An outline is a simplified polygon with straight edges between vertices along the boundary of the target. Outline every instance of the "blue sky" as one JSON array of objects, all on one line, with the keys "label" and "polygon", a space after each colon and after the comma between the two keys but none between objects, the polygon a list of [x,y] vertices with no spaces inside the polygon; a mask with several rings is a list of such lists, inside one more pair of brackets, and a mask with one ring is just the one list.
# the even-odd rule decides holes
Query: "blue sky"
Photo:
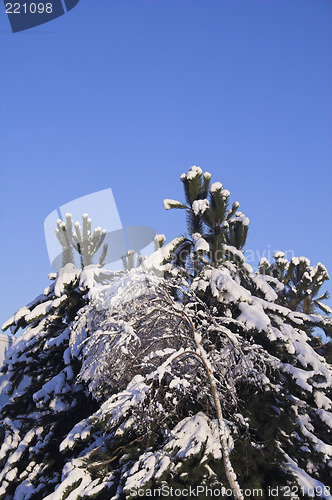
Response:
[{"label": "blue sky", "polygon": [[231,192],[231,201],[239,200],[241,210],[251,219],[247,247],[258,256],[276,250],[292,250],[296,256],[306,255],[314,264],[321,260],[332,275],[331,174],[332,2],[325,0],[260,1],[214,0],[81,0],[73,10],[48,24],[24,32],[12,34],[1,2],[0,39],[1,113],[0,117],[1,217],[1,323],[41,292],[48,283],[47,275],[51,270],[45,243],[43,225],[45,217],[57,207],[89,193],[111,187],[123,225],[147,225],[166,235],[168,240],[186,230],[182,211],[165,212],[161,203],[164,198],[182,199],[182,186],[178,176],[194,164],[211,173],[213,181],[221,181]]}]

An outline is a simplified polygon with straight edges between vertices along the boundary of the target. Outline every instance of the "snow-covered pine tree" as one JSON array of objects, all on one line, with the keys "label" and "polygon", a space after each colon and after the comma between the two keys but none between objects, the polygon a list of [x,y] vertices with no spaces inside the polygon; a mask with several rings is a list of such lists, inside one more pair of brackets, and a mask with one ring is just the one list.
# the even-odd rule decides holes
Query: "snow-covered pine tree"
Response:
[{"label": "snow-covered pine tree", "polygon": [[[2,326],[3,331],[9,329],[14,335],[20,328],[24,330],[8,353],[2,370],[8,374],[10,383],[6,391],[13,397],[1,411],[1,425],[3,441],[0,453],[1,470],[0,475],[0,498],[30,498],[30,491],[33,498],[42,498],[61,481],[60,471],[63,458],[58,452],[59,445],[65,435],[82,416],[88,415],[96,406],[91,397],[81,384],[77,382],[76,376],[80,368],[80,362],[71,363],[68,346],[72,322],[80,308],[88,302],[89,292],[97,283],[107,283],[113,274],[103,270],[101,265],[85,265],[85,254],[80,252],[85,248],[91,258],[102,242],[104,232],[95,229],[93,236],[86,234],[87,241],[79,248],[69,243],[78,236],[79,226],[78,222],[73,233],[71,214],[66,214],[66,222],[58,220],[58,236],[63,248],[62,260],[64,265],[58,272],[48,275],[52,282],[34,301],[22,308]],[[81,253],[82,269],[75,269],[73,262],[73,248]],[[83,215],[83,228],[89,218]]]},{"label": "snow-covered pine tree", "polygon": [[236,200],[229,210],[228,205],[230,193],[219,181],[210,185],[211,175],[208,171],[203,174],[201,167],[192,166],[187,173],[181,174],[181,180],[183,184],[186,204],[170,199],[164,199],[164,209],[185,209],[187,216],[187,228],[190,238],[184,242],[179,249],[180,258],[178,263],[186,263],[186,258],[193,248],[197,258],[197,253],[207,250],[207,241],[209,249],[208,251],[211,264],[216,265],[228,258],[227,253],[227,246],[235,247],[238,251],[244,247],[247,237],[249,220],[242,212],[238,211],[239,204]]},{"label": "snow-covered pine tree", "polygon": [[[281,303],[280,298],[284,285],[277,277],[253,272],[245,261],[241,243],[226,232],[217,245],[203,221],[196,220],[185,264],[179,255],[185,238],[177,238],[156,251],[137,269],[133,268],[108,284],[93,286],[89,293],[90,301],[78,310],[75,320],[70,324],[65,353],[71,367],[76,367],[75,383],[90,393],[92,405],[68,433],[65,429],[54,463],[54,482],[49,484],[47,500],[87,498],[118,500],[135,498],[140,487],[140,498],[167,498],[170,488],[182,488],[186,497],[189,487],[212,488],[217,498],[269,498],[270,488],[276,488],[273,498],[331,498],[332,446],[332,402],[331,385],[332,367],[311,343],[311,329],[323,329],[327,335],[331,335],[331,320],[323,315],[294,310]],[[16,474],[15,490],[3,482],[4,493],[15,498],[44,498],[45,490],[37,490],[43,473],[38,474],[38,462],[26,467],[35,447],[21,442],[24,435],[9,432],[2,449],[7,483]],[[10,471],[16,467],[20,471],[27,468],[28,478]],[[195,498],[208,499],[206,489],[200,489]],[[216,258],[210,248],[223,251]],[[22,341],[28,357],[29,341]],[[35,430],[31,419],[26,430]],[[54,420],[55,412],[50,408]]]},{"label": "snow-covered pine tree", "polygon": [[[93,233],[91,233],[91,227],[92,221],[86,212],[82,216],[83,228],[81,228],[79,221],[75,222],[73,231],[73,225],[72,214],[67,213],[65,217],[67,221],[57,220],[57,228],[55,233],[62,248],[62,267],[69,263],[74,264],[74,249],[80,256],[80,261],[82,269],[92,264],[93,258],[105,240],[106,234],[106,229],[103,230],[99,227],[95,228]],[[103,266],[105,264],[105,260],[108,249],[108,244],[104,244],[102,252],[99,259],[99,264]]]},{"label": "snow-covered pine tree", "polygon": [[[279,488],[275,498],[281,499],[297,490],[299,498],[308,498],[314,490],[317,498],[330,498],[331,476],[331,367],[309,344],[305,329],[312,325],[326,329],[332,325],[325,317],[295,312],[276,303],[276,293],[262,276],[250,275],[250,287],[241,286],[236,270],[222,265],[217,268],[207,265],[201,275],[192,281],[179,277],[165,279],[134,269],[93,296],[95,301],[80,310],[71,333],[71,355],[83,361],[78,380],[86,383],[98,406],[98,410],[76,425],[59,447],[67,457],[61,483],[48,500],[61,499],[69,489],[74,498],[125,499],[134,498],[139,488],[141,498],[157,498],[163,490],[165,499],[171,487],[185,490],[200,487],[229,492],[223,497],[252,498],[248,491],[256,491],[255,497],[267,498],[271,488]],[[197,498],[206,499],[205,489]],[[156,255],[149,260],[156,266]],[[164,268],[160,251],[160,269]]]},{"label": "snow-covered pine tree", "polygon": [[318,295],[322,285],[329,277],[328,273],[324,265],[319,262],[316,266],[311,266],[309,259],[302,257],[292,257],[290,261],[285,256],[284,252],[274,252],[274,261],[272,264],[265,258],[262,259],[259,266],[260,273],[272,277],[276,278],[284,285],[278,292],[278,299],[281,304],[286,306],[293,310],[301,311],[308,314],[312,314],[316,310],[320,309],[325,313],[332,314],[331,308],[320,301],[330,298],[327,292],[319,296]]},{"label": "snow-covered pine tree", "polygon": [[[328,273],[324,265],[319,262],[316,266],[311,266],[308,258],[302,257],[293,257],[289,261],[285,256],[284,252],[277,251],[273,254],[274,261],[272,264],[265,258],[262,259],[259,266],[259,272],[265,276],[265,279],[269,281],[277,278],[281,284],[277,291],[278,298],[277,302],[295,311],[301,311],[308,314],[311,314],[320,310],[327,314],[332,314],[332,309],[322,301],[330,298],[327,291],[319,295],[321,288],[325,281],[329,279]],[[306,331],[309,336],[309,343],[318,353],[326,358],[329,363],[332,363],[332,342],[323,340],[314,327],[308,327]],[[332,334],[329,329],[329,338]]]}]

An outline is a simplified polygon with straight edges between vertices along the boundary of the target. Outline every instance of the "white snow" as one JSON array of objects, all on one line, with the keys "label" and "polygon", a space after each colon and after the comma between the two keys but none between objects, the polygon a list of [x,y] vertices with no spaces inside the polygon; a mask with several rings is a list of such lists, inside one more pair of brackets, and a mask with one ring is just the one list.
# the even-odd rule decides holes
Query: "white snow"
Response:
[{"label": "white snow", "polygon": [[45,401],[50,398],[51,394],[55,394],[55,395],[63,393],[65,388],[66,380],[65,373],[62,371],[56,375],[49,381],[44,384],[42,388],[33,395],[33,400],[37,402],[42,399]]},{"label": "white snow", "polygon": [[242,212],[238,211],[229,219],[229,222],[234,223],[240,223],[244,226],[248,226],[250,221],[249,222],[249,218],[245,216]]},{"label": "white snow", "polygon": [[[81,491],[87,486],[91,485],[91,477],[87,470],[83,466],[82,461],[78,459],[74,459],[63,475],[61,483],[57,487],[54,492],[44,498],[44,500],[63,500],[65,492],[69,488],[80,480],[79,490]],[[70,494],[65,497],[68,500],[77,500],[78,494],[76,487]]]},{"label": "white snow", "polygon": [[194,202],[192,204],[192,209],[194,213],[196,216],[200,213],[204,214],[203,213],[209,208],[209,201],[206,199],[202,199],[200,200],[194,200]]},{"label": "white snow", "polygon": [[99,267],[93,264],[91,265],[85,266],[83,270],[80,272],[79,277],[79,286],[81,290],[89,290],[93,289],[96,285],[96,276],[98,276],[98,271],[100,271]]},{"label": "white snow", "polygon": [[71,449],[75,446],[75,442],[78,440],[83,440],[87,438],[90,434],[91,429],[90,425],[88,425],[86,420],[83,420],[75,425],[71,431],[70,431],[66,437],[61,443],[59,448],[60,452],[64,451],[66,449]]},{"label": "white snow", "polygon": [[231,276],[229,271],[226,269],[213,269],[211,273],[210,284],[213,295],[218,298],[220,302],[226,301],[235,302],[242,300],[248,300],[251,295],[249,291],[245,289],[239,284],[234,281]]},{"label": "white snow", "polygon": [[192,236],[194,243],[194,251],[196,252],[200,251],[205,252],[209,252],[210,248],[210,247],[207,241],[198,233],[194,233]]},{"label": "white snow", "polygon": [[220,193],[223,187],[222,183],[218,182],[215,182],[211,184],[210,189],[210,193],[214,193],[218,191],[220,191]]},{"label": "white snow", "polygon": [[301,488],[307,495],[311,497],[315,497],[315,490],[322,493],[318,497],[328,500],[332,500],[332,496],[329,492],[330,488],[319,481],[310,476],[302,469],[298,465],[292,458],[285,454],[286,460],[285,464],[284,464],[287,469],[290,469],[295,476]]},{"label": "white snow", "polygon": [[321,409],[316,412],[324,423],[329,427],[332,429],[332,413],[327,411],[323,409]]},{"label": "white snow", "polygon": [[30,313],[30,309],[27,307],[22,307],[10,318],[4,323],[3,324],[1,328],[2,330],[6,330],[11,324],[15,322],[16,323],[22,318],[26,316],[26,315]]},{"label": "white snow", "polygon": [[154,252],[143,261],[139,269],[141,270],[150,271],[163,275],[163,273],[166,269],[165,266],[165,262],[171,259],[172,256],[176,247],[186,239],[183,237],[177,237]]},{"label": "white snow", "polygon": [[174,208],[174,206],[177,207],[183,207],[184,209],[184,205],[180,202],[176,200],[170,199],[164,199],[163,202],[164,209],[167,210]]},{"label": "white snow", "polygon": [[57,307],[62,303],[66,301],[67,297],[64,293],[63,295],[54,300],[49,300],[42,303],[38,305],[31,311],[29,311],[29,313],[25,315],[25,319],[28,323],[29,322],[47,314],[48,312]]},{"label": "white snow", "polygon": [[258,303],[253,304],[251,305],[244,302],[239,303],[239,308],[241,312],[240,316],[237,319],[237,321],[242,321],[246,325],[248,329],[256,329],[259,331],[264,331],[268,332],[269,327],[270,325],[270,321],[269,317],[265,313],[263,307]]},{"label": "white snow", "polygon": [[[211,421],[202,411],[191,417],[187,417],[177,424],[170,434],[171,438],[165,448],[169,451],[176,450],[176,457],[184,459],[199,453],[204,445],[205,448],[204,455],[206,461],[209,455],[213,456],[216,460],[222,456],[217,421]],[[204,457],[200,462],[204,463]]]},{"label": "white snow", "polygon": [[272,288],[268,283],[264,275],[257,274],[252,276],[252,279],[255,283],[258,289],[262,291],[263,292],[266,299],[267,300],[271,302],[274,302],[278,297],[274,290]]},{"label": "white snow", "polygon": [[332,401],[326,396],[320,392],[318,391],[317,390],[314,394],[314,398],[317,406],[319,409],[322,408],[326,410],[328,410],[332,409]]},{"label": "white snow", "polygon": [[314,375],[315,372],[307,371],[297,368],[293,366],[288,363],[284,363],[282,366],[285,371],[291,374],[294,379],[298,385],[306,391],[311,392],[313,388],[312,387],[307,381],[310,376]]},{"label": "white snow", "polygon": [[67,326],[61,334],[56,337],[49,339],[46,344],[49,347],[53,347],[51,346],[58,347],[63,343],[63,342],[69,338],[71,332],[69,328]]},{"label": "white snow", "polygon": [[126,390],[116,394],[112,396],[103,404],[101,408],[97,414],[111,415],[113,421],[117,421],[127,413],[132,406],[137,406],[140,402],[144,400],[147,392],[149,390],[150,386],[146,384],[144,378],[140,375],[136,375],[127,386]]},{"label": "white snow", "polygon": [[307,341],[309,340],[306,334],[300,333],[294,329],[291,325],[286,324],[282,321],[278,319],[279,327],[279,331],[281,334],[280,338],[282,338],[287,345],[288,352],[292,353],[296,353],[298,359],[304,367],[308,367],[309,365],[315,370],[321,370],[322,366],[321,360],[317,354]]},{"label": "white snow", "polygon": [[81,270],[75,268],[75,267],[72,263],[68,263],[58,271],[56,280],[54,288],[54,292],[57,297],[60,297],[63,292],[64,292],[66,285],[70,284],[76,280],[81,271]]},{"label": "white snow", "polygon": [[187,174],[181,174],[183,175],[188,179],[186,180],[191,180],[195,178],[198,175],[202,175],[202,169],[199,167],[195,166],[191,166],[188,171]]},{"label": "white snow", "polygon": [[179,389],[183,387],[183,388],[187,388],[190,387],[190,384],[187,379],[176,377],[170,382],[169,386],[170,388],[174,388]]},{"label": "white snow", "polygon": [[328,305],[323,303],[319,301],[316,301],[316,302],[320,307],[326,314],[332,314],[332,310]]},{"label": "white snow", "polygon": [[278,251],[274,253],[273,256],[275,260],[282,259],[285,257],[285,253],[281,251]]},{"label": "white snow", "polygon": [[126,480],[124,488],[124,492],[142,487],[149,481],[162,475],[165,470],[169,469],[173,469],[178,460],[183,460],[198,454],[204,449],[203,457],[200,462],[205,463],[210,455],[219,460],[222,456],[217,423],[208,419],[204,413],[200,412],[195,415],[184,419],[178,423],[170,433],[169,439],[162,449],[153,453],[149,451],[142,454],[137,461],[124,476]]},{"label": "white snow", "polygon": [[[237,259],[244,264],[245,264],[245,257],[242,251],[237,249],[235,246],[233,246],[225,244],[224,246],[225,252],[228,256],[228,254],[235,256],[236,256]],[[228,223],[226,223],[227,225],[228,227]]]},{"label": "white snow", "polygon": [[302,256],[298,258],[300,264],[301,263],[302,263],[309,267],[310,265],[310,260],[307,258],[303,256]]}]

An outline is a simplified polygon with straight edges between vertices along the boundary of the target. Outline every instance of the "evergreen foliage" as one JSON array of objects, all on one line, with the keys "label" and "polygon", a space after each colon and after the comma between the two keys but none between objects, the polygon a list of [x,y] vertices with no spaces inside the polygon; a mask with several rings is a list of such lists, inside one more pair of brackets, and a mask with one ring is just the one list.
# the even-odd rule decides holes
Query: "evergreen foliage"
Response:
[{"label": "evergreen foliage", "polygon": [[141,254],[137,254],[134,250],[128,250],[124,256],[122,258],[123,265],[123,269],[129,271],[134,268],[136,268],[140,266],[142,262],[142,258]]},{"label": "evergreen foliage", "polygon": [[308,314],[312,314],[315,310],[319,309],[328,314],[332,313],[331,309],[321,301],[329,298],[327,291],[318,297],[322,284],[330,278],[325,267],[320,261],[316,266],[310,266],[310,260],[304,257],[294,257],[289,261],[283,252],[276,252],[274,255],[275,262],[271,265],[265,257],[261,260],[259,268],[261,273],[276,278],[285,286],[278,292],[279,302],[293,310],[300,310]]},{"label": "evergreen foliage", "polygon": [[[1,412],[1,424],[4,441],[0,450],[1,469],[0,498],[30,498],[29,491],[33,491],[33,498],[44,498],[61,480],[61,464],[65,463],[63,458],[59,453],[59,444],[82,415],[88,415],[96,408],[96,404],[84,386],[77,381],[77,375],[80,368],[79,360],[71,361],[68,349],[71,327],[78,311],[89,301],[89,292],[97,283],[105,283],[112,279],[112,274],[98,266],[85,266],[84,270],[76,269],[73,263],[68,263],[57,273],[52,273],[48,276],[52,282],[34,301],[22,308],[2,326],[3,331],[10,329],[13,334],[18,333],[20,329],[24,330],[7,354],[2,371],[10,376],[7,392],[11,399]],[[67,228],[62,234],[70,234],[71,218],[67,213]],[[63,249],[63,259],[68,258],[71,254],[68,247]]]},{"label": "evergreen foliage", "polygon": [[[164,236],[157,235],[155,252],[141,262],[135,262],[133,253],[126,255],[124,272],[111,273],[91,264],[79,270],[69,263],[61,269],[45,293],[3,325],[15,332],[20,328],[25,329],[9,352],[5,365],[10,378],[11,401],[2,411],[3,443],[1,449],[0,498],[60,500],[64,498],[133,499],[139,487],[143,498],[166,498],[170,488],[208,487],[220,491],[219,498],[229,498],[221,488],[231,491],[234,498],[269,498],[271,488],[277,488],[276,500],[286,498],[288,491],[296,491],[298,498],[331,498],[332,456],[332,387],[331,342],[317,344],[316,333],[323,330],[330,341],[332,323],[327,306],[320,315],[316,310],[325,296],[319,290],[329,275],[321,263],[313,267],[303,258],[287,261],[279,252],[273,265],[263,260],[257,273],[247,264],[242,250],[249,225],[236,204],[228,210],[228,195],[219,183],[210,184],[210,175],[193,166],[181,179],[184,185],[186,205],[171,199],[165,202],[166,207],[186,210],[190,240],[181,236],[166,244]],[[195,498],[206,499],[202,491]]]},{"label": "evergreen foliage", "polygon": [[[106,235],[106,229],[103,230],[99,227],[95,228],[92,234],[91,229],[91,225],[92,221],[86,213],[82,215],[83,228],[77,220],[74,225],[74,231],[73,228],[73,222],[71,213],[67,213],[65,222],[60,219],[57,220],[57,228],[55,232],[58,239],[62,247],[62,267],[69,263],[74,264],[74,250],[80,255],[81,269],[93,263],[93,257],[98,251],[105,239]],[[99,259],[99,264],[103,266],[105,264],[105,260],[108,248],[108,244],[104,244],[102,252]]]},{"label": "evergreen foliage", "polygon": [[[134,268],[138,268],[142,264],[143,260],[143,256],[139,253],[135,252],[134,250],[130,249],[126,253],[123,257],[122,255],[123,270],[129,271]],[[158,250],[162,247],[165,242],[166,238],[163,234],[156,234],[153,240],[154,251]]]},{"label": "evergreen foliage", "polygon": [[226,190],[220,182],[210,184],[211,174],[207,172],[203,173],[200,167],[192,166],[188,172],[181,175],[181,180],[183,184],[186,204],[174,200],[164,199],[164,209],[184,209],[187,213],[187,231],[194,241],[188,241],[183,244],[181,250],[183,264],[192,247],[198,252],[203,248],[201,238],[209,244],[204,246],[203,250],[208,253],[211,263],[216,266],[228,257],[225,244],[240,250],[244,247],[247,237],[249,220],[242,212],[238,211],[239,205],[237,201],[233,203],[231,209],[228,208],[230,192]]}]

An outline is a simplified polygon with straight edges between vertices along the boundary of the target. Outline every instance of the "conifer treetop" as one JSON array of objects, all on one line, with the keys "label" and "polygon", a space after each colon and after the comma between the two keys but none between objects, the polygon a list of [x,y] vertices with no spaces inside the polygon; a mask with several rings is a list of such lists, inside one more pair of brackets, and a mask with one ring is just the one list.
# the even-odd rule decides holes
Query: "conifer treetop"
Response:
[{"label": "conifer treetop", "polygon": [[[105,239],[106,235],[106,230],[100,227],[96,227],[93,232],[91,228],[92,222],[87,213],[82,214],[82,227],[78,220],[74,224],[74,231],[73,228],[73,223],[72,214],[68,213],[67,212],[65,221],[58,219],[55,233],[62,247],[62,266],[64,266],[68,263],[74,263],[74,249],[80,256],[80,260],[82,269],[87,266],[93,264],[93,257],[98,251]],[[108,248],[108,244],[104,244],[102,253],[99,259],[99,264],[104,265]]]},{"label": "conifer treetop", "polygon": [[274,262],[271,264],[265,257],[260,261],[259,268],[260,273],[272,278],[276,278],[284,286],[278,291],[279,302],[293,310],[302,311],[308,314],[312,314],[318,309],[327,314],[332,314],[332,309],[321,301],[329,298],[328,291],[320,295],[320,290],[323,284],[330,278],[326,268],[322,263],[318,262],[317,265],[311,266],[309,258],[303,257],[292,257],[289,261],[285,256],[284,252],[279,251],[274,253]]},{"label": "conifer treetop", "polygon": [[[229,204],[230,192],[226,189],[224,189],[222,183],[218,182],[211,183],[211,174],[208,172],[203,173],[202,168],[195,166],[191,166],[187,173],[183,173],[180,178],[184,186],[185,203],[171,199],[164,199],[164,207],[166,210],[173,209],[182,209],[186,211],[187,215],[187,229],[191,238],[193,234],[200,234],[203,239],[205,239],[209,246],[209,250],[205,244],[205,251],[209,251],[209,260],[216,266],[225,259],[225,245],[232,246],[241,251],[245,244],[248,232],[249,220],[242,212],[238,211],[239,204],[236,200],[229,209]],[[195,241],[191,244],[195,245]]]}]

